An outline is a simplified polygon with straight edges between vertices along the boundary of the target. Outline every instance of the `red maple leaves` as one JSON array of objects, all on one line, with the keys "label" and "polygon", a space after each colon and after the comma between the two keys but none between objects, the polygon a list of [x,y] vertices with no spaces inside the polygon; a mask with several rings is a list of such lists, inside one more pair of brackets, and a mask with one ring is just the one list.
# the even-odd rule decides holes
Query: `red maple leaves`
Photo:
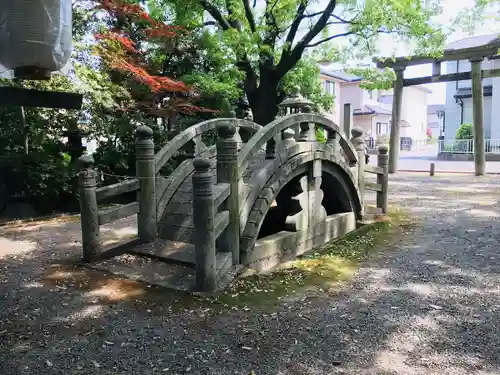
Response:
[{"label": "red maple leaves", "polygon": [[[153,94],[164,93],[180,93],[183,99],[179,98],[170,101],[170,106],[175,105],[177,110],[183,113],[191,113],[199,111],[210,112],[213,111],[195,106],[184,98],[189,97],[193,98],[197,97],[192,88],[181,82],[168,77],[151,74],[146,63],[142,59],[141,52],[124,30],[114,29],[94,36],[100,43],[97,51],[105,63],[111,68],[130,75],[138,82],[143,84],[149,88]],[[121,20],[128,19],[131,23],[141,24],[141,29],[145,37],[152,41],[175,37],[184,32],[181,28],[156,21],[139,5],[124,3],[120,0],[98,0],[97,9],[105,10],[113,19]]]}]

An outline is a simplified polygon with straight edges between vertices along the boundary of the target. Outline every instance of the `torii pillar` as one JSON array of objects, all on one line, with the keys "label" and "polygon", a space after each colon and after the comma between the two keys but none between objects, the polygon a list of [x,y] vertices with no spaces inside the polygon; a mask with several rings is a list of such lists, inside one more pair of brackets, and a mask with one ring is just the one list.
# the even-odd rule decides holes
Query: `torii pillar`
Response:
[{"label": "torii pillar", "polygon": [[400,126],[403,88],[403,78],[405,67],[403,66],[397,66],[393,68],[396,75],[396,79],[394,83],[393,93],[392,114],[390,137],[389,162],[388,171],[390,173],[395,173],[398,171],[398,167],[400,147]]}]

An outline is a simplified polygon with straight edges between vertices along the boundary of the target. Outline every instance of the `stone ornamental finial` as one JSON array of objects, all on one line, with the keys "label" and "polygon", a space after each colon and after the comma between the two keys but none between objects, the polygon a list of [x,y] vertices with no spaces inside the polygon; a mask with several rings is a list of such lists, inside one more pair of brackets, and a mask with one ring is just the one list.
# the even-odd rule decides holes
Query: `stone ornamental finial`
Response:
[{"label": "stone ornamental finial", "polygon": [[380,145],[378,149],[380,155],[381,154],[387,154],[388,152],[388,147],[385,145]]},{"label": "stone ornamental finial", "polygon": [[236,126],[230,123],[225,123],[227,124],[222,124],[218,126],[217,127],[217,131],[219,135],[223,138],[231,138],[236,132]]},{"label": "stone ornamental finial", "polygon": [[137,138],[142,139],[152,138],[153,136],[153,130],[149,127],[145,125],[141,125],[143,126],[138,127],[136,131],[136,134]]},{"label": "stone ornamental finial", "polygon": [[207,170],[211,167],[211,161],[207,158],[195,158],[193,161],[193,165],[195,169],[200,171]]},{"label": "stone ornamental finial", "polygon": [[93,167],[94,163],[95,163],[94,158],[90,155],[84,155],[80,157],[79,158],[78,160],[81,166],[81,168],[89,168]]},{"label": "stone ornamental finial", "polygon": [[353,138],[358,138],[362,136],[363,134],[363,130],[357,127],[356,127],[351,130],[351,134]]}]

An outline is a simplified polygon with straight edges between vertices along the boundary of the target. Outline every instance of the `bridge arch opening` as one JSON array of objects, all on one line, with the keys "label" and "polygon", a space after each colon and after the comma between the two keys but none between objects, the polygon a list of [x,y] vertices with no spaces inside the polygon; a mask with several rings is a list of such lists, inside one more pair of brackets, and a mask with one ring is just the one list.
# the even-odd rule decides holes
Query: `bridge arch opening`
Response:
[{"label": "bridge arch opening", "polygon": [[[311,203],[305,199],[301,199],[303,195],[308,194],[307,188],[308,184],[307,179],[308,179],[307,172],[303,172],[293,178],[282,187],[265,215],[261,225],[256,240],[261,239],[285,231],[293,232],[294,230],[287,226],[287,218],[308,209],[306,205]],[[321,204],[327,217],[338,214],[353,212],[358,219],[360,209],[359,200],[357,199],[357,191],[347,175],[337,164],[324,162],[322,168],[320,189],[323,195]]]}]

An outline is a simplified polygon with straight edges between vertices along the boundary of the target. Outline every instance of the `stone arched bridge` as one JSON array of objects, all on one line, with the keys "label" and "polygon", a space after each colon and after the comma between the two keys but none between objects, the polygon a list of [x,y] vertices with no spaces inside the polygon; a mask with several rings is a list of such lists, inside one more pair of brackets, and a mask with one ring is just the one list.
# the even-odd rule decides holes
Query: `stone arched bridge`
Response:
[{"label": "stone arched bridge", "polygon": [[[365,188],[377,191],[377,205],[385,213],[387,194],[387,149],[381,149],[378,167],[365,165],[362,132],[354,129],[350,140],[333,121],[324,116],[310,113],[296,113],[281,117],[264,127],[247,120],[224,118],[205,121],[186,129],[170,141],[155,156],[151,129],[142,126],[137,132],[137,178],[117,184],[96,189],[95,172],[88,157],[83,158],[84,167],[80,175],[84,260],[91,261],[102,256],[99,238],[99,226],[129,215],[138,214],[138,232],[140,241],[126,251],[194,268],[196,275],[192,290],[213,291],[243,268],[248,267],[258,270],[268,269],[285,260],[290,259],[354,230],[363,215],[363,195]],[[97,202],[102,199],[134,190],[138,190],[138,201],[99,213]],[[162,176],[163,167],[182,150],[187,154],[187,159],[182,162],[167,176]],[[205,135],[216,131],[219,135],[215,146],[207,146],[203,140]],[[327,133],[327,141],[322,143],[316,140],[315,131],[319,127]],[[377,173],[377,184],[364,182],[364,172]]]}]

